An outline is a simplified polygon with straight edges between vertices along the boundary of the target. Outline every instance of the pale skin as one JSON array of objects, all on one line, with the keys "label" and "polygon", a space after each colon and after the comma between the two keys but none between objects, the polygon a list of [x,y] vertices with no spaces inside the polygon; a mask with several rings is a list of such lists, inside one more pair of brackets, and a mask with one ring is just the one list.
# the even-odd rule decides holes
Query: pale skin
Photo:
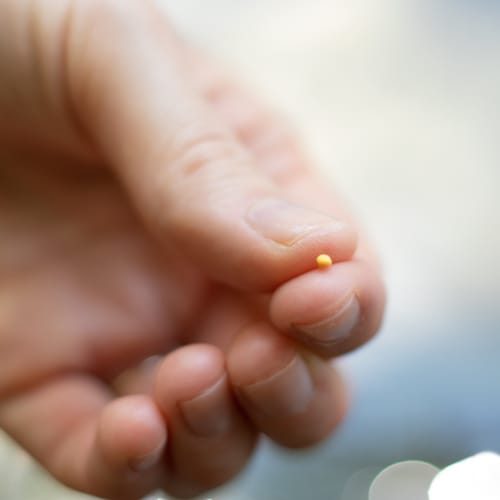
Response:
[{"label": "pale skin", "polygon": [[[326,439],[345,415],[346,390],[330,360],[366,342],[380,326],[385,294],[378,263],[348,209],[311,167],[294,138],[280,120],[177,37],[167,17],[152,2],[135,0],[3,0],[0,6],[0,388],[0,425],[57,479],[75,489],[116,500],[135,500],[157,487],[186,499],[230,480],[242,469],[253,453],[258,435],[264,434],[285,447],[305,447]],[[323,253],[333,256],[333,266],[316,268],[316,257]],[[155,354],[154,362],[140,363]],[[330,319],[340,312],[344,319]]]}]

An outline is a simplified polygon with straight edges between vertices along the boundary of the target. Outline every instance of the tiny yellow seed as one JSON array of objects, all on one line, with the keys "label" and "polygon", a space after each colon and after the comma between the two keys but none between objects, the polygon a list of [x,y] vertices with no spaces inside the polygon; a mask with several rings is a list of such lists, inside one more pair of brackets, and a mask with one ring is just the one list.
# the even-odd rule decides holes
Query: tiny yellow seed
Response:
[{"label": "tiny yellow seed", "polygon": [[330,267],[332,264],[332,260],[330,256],[325,254],[320,254],[316,259],[316,261],[318,268],[322,269]]}]

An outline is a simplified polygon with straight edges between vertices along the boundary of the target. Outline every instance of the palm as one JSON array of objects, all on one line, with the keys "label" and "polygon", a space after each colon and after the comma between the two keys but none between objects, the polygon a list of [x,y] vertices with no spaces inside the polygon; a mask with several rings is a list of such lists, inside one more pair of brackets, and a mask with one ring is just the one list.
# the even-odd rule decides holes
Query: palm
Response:
[{"label": "palm", "polygon": [[[17,366],[31,367],[20,372],[27,383],[68,370],[90,371],[106,379],[115,375],[128,366],[155,352],[164,352],[182,340],[179,335],[187,330],[189,320],[200,306],[206,282],[191,270],[174,250],[157,253],[155,244],[139,222],[115,180],[103,169],[72,169],[70,165],[29,165],[24,162],[12,160],[0,170],[0,240],[4,242],[0,250],[0,300],[7,314],[2,314],[6,333],[3,341],[15,346],[30,346],[16,351]],[[8,357],[11,351],[3,349],[2,354]],[[7,367],[7,361],[1,360],[0,366]]]}]

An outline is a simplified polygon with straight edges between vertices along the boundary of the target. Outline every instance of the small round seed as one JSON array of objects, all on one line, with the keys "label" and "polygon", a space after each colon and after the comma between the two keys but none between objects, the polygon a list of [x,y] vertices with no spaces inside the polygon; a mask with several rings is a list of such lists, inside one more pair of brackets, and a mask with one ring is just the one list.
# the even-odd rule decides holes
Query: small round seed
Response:
[{"label": "small round seed", "polygon": [[332,260],[330,256],[325,254],[320,254],[316,259],[316,261],[318,268],[322,269],[330,267],[332,264]]}]

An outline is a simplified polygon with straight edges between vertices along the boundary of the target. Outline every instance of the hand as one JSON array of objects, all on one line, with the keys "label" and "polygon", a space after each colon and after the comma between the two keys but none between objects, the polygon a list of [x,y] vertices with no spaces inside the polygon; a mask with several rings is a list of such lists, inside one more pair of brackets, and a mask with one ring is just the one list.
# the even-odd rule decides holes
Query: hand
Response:
[{"label": "hand", "polygon": [[[328,360],[360,345],[376,332],[381,320],[384,294],[377,264],[364,235],[357,238],[352,216],[309,166],[286,126],[178,39],[162,11],[146,0],[4,0],[0,8],[0,395],[0,425],[61,482],[80,490],[111,499],[136,499],[157,487],[186,498],[229,480],[246,464],[260,432],[284,446],[303,447],[324,439],[342,419],[346,405],[343,384]],[[315,270],[315,257],[321,253],[332,254],[335,264],[327,270]],[[156,354],[155,362],[144,360]]]}]

